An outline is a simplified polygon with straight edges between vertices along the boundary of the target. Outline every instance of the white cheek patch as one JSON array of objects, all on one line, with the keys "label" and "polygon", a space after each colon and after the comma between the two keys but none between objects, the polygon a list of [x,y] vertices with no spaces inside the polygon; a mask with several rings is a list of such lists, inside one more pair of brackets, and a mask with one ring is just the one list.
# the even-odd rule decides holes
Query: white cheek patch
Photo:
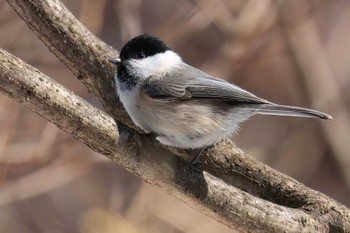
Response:
[{"label": "white cheek patch", "polygon": [[181,63],[181,59],[179,55],[172,51],[166,51],[165,53],[155,54],[157,55],[150,56],[146,58],[138,60],[134,59],[130,61],[130,64],[132,68],[132,71],[143,78],[146,78],[152,75],[162,73],[170,72],[170,71]]}]

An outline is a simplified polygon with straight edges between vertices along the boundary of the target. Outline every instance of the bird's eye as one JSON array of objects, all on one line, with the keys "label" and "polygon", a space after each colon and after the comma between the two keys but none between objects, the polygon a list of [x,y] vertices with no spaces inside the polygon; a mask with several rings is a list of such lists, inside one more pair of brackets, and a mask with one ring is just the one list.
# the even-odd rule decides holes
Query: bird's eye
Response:
[{"label": "bird's eye", "polygon": [[136,54],[136,58],[139,59],[145,58],[146,57],[144,53],[145,52],[140,52]]}]

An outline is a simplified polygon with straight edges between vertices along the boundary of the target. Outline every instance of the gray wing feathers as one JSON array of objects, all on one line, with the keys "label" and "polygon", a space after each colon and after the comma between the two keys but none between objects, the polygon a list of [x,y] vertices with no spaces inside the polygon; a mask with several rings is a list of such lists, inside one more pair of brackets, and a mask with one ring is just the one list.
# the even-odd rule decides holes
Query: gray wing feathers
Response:
[{"label": "gray wing feathers", "polygon": [[227,82],[223,82],[213,79],[201,78],[200,80],[196,79],[193,83],[186,88],[191,94],[193,98],[201,98],[220,99],[228,101],[232,101],[246,103],[268,103],[268,101],[262,99],[234,85]]},{"label": "gray wing feathers", "polygon": [[241,104],[242,108],[248,108],[251,110],[256,110],[257,115],[258,114],[293,116],[327,119],[333,119],[330,115],[314,110],[291,106],[279,105],[260,98],[242,89],[235,85],[219,79],[214,78],[203,72],[187,65],[183,65],[183,69],[181,69],[166,75],[161,79],[155,79],[151,77],[147,80],[141,88],[141,92],[156,100],[165,101],[200,99],[214,99]]},{"label": "gray wing feathers", "polygon": [[154,81],[147,81],[141,88],[141,92],[154,99],[163,100],[187,99],[191,98],[191,94],[181,85],[177,85],[173,84],[169,85],[167,84],[163,81],[156,80]]},{"label": "gray wing feathers", "polygon": [[145,83],[142,87],[141,91],[150,97],[155,99],[166,100],[173,100],[178,99],[182,100],[189,99],[222,99],[220,100],[248,103],[270,103],[242,89],[235,85],[219,79],[212,77],[205,73],[190,66],[188,66],[181,70],[166,75],[161,79],[155,79],[151,78],[145,82]]}]

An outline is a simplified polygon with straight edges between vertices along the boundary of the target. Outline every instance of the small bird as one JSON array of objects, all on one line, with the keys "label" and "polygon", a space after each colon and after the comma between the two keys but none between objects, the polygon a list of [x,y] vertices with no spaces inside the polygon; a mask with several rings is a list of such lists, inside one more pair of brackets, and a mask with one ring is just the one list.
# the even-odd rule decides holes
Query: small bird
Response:
[{"label": "small bird", "polygon": [[256,114],[317,118],[328,120],[333,119],[330,115],[314,110],[298,107],[275,104],[259,97],[233,84],[210,75],[185,63],[178,54],[171,49],[161,39],[149,34],[141,34],[127,42],[121,50],[118,58],[112,58],[108,61],[118,66],[115,76],[119,98],[134,123],[146,132],[152,132],[157,135],[156,139],[162,144],[185,149],[196,149],[203,148],[232,135],[238,130],[240,124]]}]

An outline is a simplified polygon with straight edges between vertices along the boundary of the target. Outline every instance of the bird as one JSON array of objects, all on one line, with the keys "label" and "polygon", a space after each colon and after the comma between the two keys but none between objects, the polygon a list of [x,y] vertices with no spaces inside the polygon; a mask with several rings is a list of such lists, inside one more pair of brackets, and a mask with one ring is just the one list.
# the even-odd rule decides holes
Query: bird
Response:
[{"label": "bird", "polygon": [[158,141],[162,144],[169,146],[186,149],[195,149],[204,148],[232,135],[238,131],[240,124],[257,114],[315,118],[326,120],[332,119],[331,115],[318,111],[305,108],[277,104],[256,96],[234,84],[210,75],[184,62],[178,54],[159,38],[148,33],[144,33],[129,40],[121,49],[118,57],[113,57],[108,60],[117,66],[115,76],[117,93],[120,100],[133,122],[147,133],[154,133]]}]

